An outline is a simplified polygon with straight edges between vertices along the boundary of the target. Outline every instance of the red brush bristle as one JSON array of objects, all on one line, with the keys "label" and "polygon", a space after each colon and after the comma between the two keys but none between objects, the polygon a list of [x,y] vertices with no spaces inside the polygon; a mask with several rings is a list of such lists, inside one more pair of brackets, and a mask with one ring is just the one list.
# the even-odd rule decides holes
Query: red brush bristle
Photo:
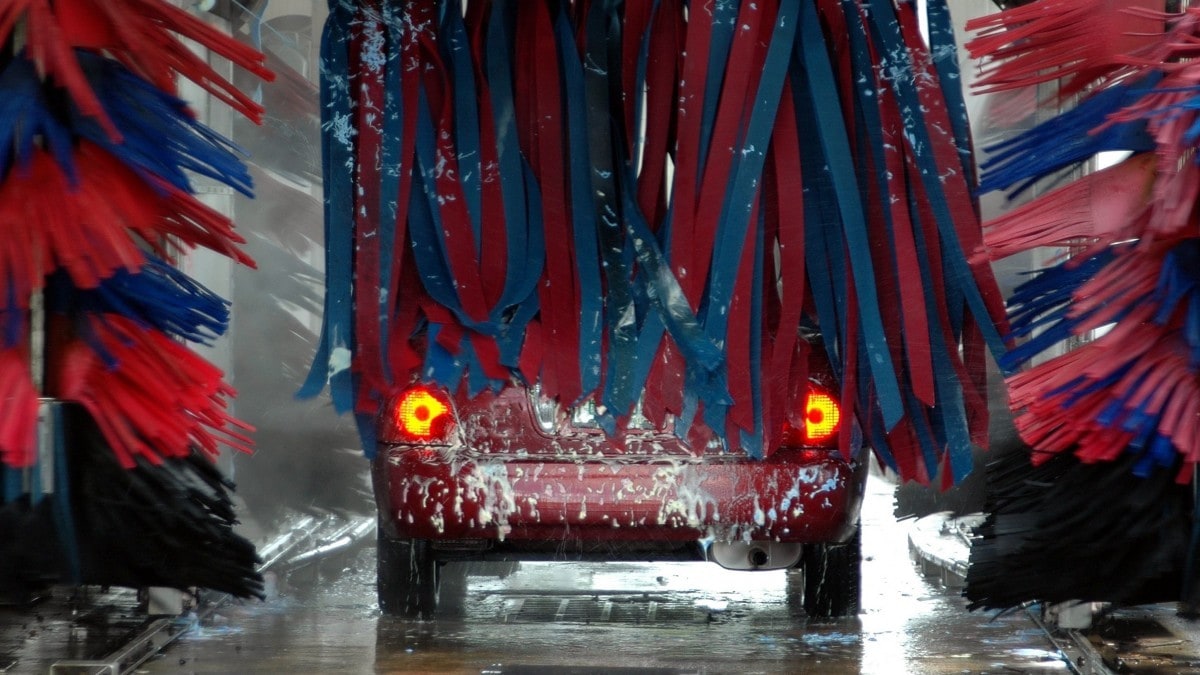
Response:
[{"label": "red brush bristle", "polygon": [[1062,188],[1052,191],[984,224],[984,250],[976,253],[976,259],[996,260],[1037,246],[1076,245],[1080,242],[1111,241],[1134,238],[1141,235],[1139,224],[1147,210],[1157,163],[1153,152],[1134,157],[1107,169],[1090,174]]},{"label": "red brush bristle", "polygon": [[204,247],[252,267],[255,262],[239,248],[245,240],[235,232],[233,223],[192,196],[161,181],[151,184],[96,145],[81,141],[75,159],[80,181],[73,185],[50,154],[38,151],[26,169],[13,171],[0,187],[0,233],[5,234],[0,245],[0,274],[14,284],[14,295],[21,307],[27,306],[29,294],[41,289],[45,273],[57,267],[65,270],[78,288],[93,288],[119,270],[137,271],[145,260],[139,244],[145,241],[165,257],[173,246]]},{"label": "red brush bristle", "polygon": [[1064,79],[1059,94],[1065,97],[1081,92],[1091,83],[1108,77],[1125,65],[1123,58],[1153,46],[1165,31],[1165,22],[1145,10],[1163,10],[1162,0],[1040,0],[967,22],[967,31],[978,31],[978,36],[965,45],[973,59],[989,59],[975,85],[980,92],[1001,91]]},{"label": "red brush bristle", "polygon": [[0,349],[0,465],[16,468],[32,466],[36,460],[36,434],[38,411],[38,398],[32,382],[26,350],[17,348]]},{"label": "red brush bristle", "polygon": [[12,290],[22,307],[27,305],[29,295],[41,288],[44,275],[57,267],[66,270],[76,285],[82,288],[93,288],[121,268],[133,272],[142,264],[144,258],[136,243],[125,231],[125,219],[118,208],[121,190],[113,190],[113,176],[104,174],[91,177],[92,171],[80,165],[81,172],[90,177],[78,185],[72,185],[52,156],[38,151],[26,169],[12,172],[0,187],[0,232],[7,244],[0,252],[0,272],[16,286]]},{"label": "red brush bristle", "polygon": [[155,462],[164,457],[187,457],[195,447],[213,457],[223,444],[243,452],[250,452],[252,442],[244,432],[253,429],[232,417],[224,400],[235,393],[223,380],[221,371],[180,343],[163,334],[145,328],[128,319],[114,315],[93,316],[88,323],[92,338],[112,364],[106,363],[92,348],[80,341],[70,344],[56,361],[60,366],[53,380],[56,396],[82,404],[101,425],[102,432],[122,463],[132,468],[135,455]]},{"label": "red brush bristle", "polygon": [[177,77],[189,79],[218,99],[252,120],[260,122],[264,111],[261,105],[239,90],[182,41],[190,40],[265,80],[272,80],[275,76],[265,65],[265,58],[260,52],[239,42],[184,10],[162,0],[37,0],[9,0],[0,12],[0,40],[8,39],[19,21],[24,20],[25,50],[44,75],[66,90],[82,113],[97,120],[115,142],[122,138],[106,114],[83,74],[74,54],[75,48],[102,52],[117,60],[164,91],[176,93]]}]

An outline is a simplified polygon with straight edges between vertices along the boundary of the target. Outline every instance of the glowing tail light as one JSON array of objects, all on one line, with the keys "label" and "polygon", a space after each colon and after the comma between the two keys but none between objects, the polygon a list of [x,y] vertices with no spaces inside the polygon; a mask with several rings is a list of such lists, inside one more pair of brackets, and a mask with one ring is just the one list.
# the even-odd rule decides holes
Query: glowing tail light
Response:
[{"label": "glowing tail light", "polygon": [[812,388],[807,395],[803,411],[798,415],[797,424],[785,424],[782,445],[786,447],[835,447],[837,443],[841,420],[840,404],[830,395],[820,389]]},{"label": "glowing tail light", "polygon": [[446,442],[454,425],[455,418],[449,399],[440,389],[419,385],[407,389],[396,398],[382,429],[381,440],[385,442],[402,442],[422,444],[433,444]]},{"label": "glowing tail light", "polygon": [[822,444],[836,437],[840,426],[840,407],[837,401],[827,394],[817,391],[810,391],[807,397],[804,415],[804,438],[807,444]]}]

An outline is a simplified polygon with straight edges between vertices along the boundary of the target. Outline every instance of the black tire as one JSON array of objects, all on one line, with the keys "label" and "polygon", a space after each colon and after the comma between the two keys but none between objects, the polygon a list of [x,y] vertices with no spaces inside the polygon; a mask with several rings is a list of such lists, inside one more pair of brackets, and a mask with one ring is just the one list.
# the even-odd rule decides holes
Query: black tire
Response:
[{"label": "black tire", "polygon": [[432,618],[437,608],[438,601],[439,573],[438,564],[432,555],[428,540],[404,540],[389,538],[380,528],[378,532],[377,579],[377,591],[380,610],[384,615],[414,618]]},{"label": "black tire", "polygon": [[838,619],[857,616],[861,603],[861,526],[847,542],[840,544],[827,544],[806,546],[802,558],[804,587],[803,608],[810,619]]},{"label": "black tire", "polygon": [[439,616],[454,616],[463,614],[466,608],[468,585],[474,563],[466,561],[439,563],[437,572],[438,584],[438,601],[436,610]]}]

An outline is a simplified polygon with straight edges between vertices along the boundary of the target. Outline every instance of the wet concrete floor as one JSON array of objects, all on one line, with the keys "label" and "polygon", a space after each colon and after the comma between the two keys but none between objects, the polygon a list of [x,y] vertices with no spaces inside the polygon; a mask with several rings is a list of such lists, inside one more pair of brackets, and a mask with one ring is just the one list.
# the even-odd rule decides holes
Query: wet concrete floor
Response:
[{"label": "wet concrete floor", "polygon": [[252,602],[224,606],[139,671],[150,673],[760,673],[1022,673],[1069,672],[1042,632],[1021,612],[1002,617],[966,612],[961,598],[922,576],[907,555],[906,525],[891,518],[891,485],[873,479],[864,512],[863,610],[858,619],[815,625],[788,604],[788,582],[784,572],[728,572],[710,563],[635,564],[525,563],[507,578],[472,576],[460,611],[432,622],[381,618],[374,599],[374,553],[370,546],[325,572],[336,579],[300,575],[279,581],[279,594],[266,603]]},{"label": "wet concrete floor", "polygon": [[0,673],[47,673],[55,663],[67,660],[90,659],[113,652],[131,639],[145,623],[146,617],[140,609],[137,595],[132,589],[85,587],[77,589],[56,588],[43,594],[0,602]]}]

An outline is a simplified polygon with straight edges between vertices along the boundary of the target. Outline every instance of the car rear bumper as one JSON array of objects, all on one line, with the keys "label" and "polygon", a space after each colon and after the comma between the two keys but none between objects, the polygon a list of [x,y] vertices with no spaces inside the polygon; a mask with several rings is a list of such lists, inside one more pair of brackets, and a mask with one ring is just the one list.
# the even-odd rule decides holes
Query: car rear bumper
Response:
[{"label": "car rear bumper", "polygon": [[476,457],[468,459],[449,459],[427,448],[384,446],[371,466],[383,531],[392,537],[440,540],[488,539],[512,542],[566,539],[685,542],[708,538],[719,541],[841,542],[851,535],[856,525],[866,467],[827,457],[804,462],[781,451],[769,461],[743,459],[619,462]]}]

